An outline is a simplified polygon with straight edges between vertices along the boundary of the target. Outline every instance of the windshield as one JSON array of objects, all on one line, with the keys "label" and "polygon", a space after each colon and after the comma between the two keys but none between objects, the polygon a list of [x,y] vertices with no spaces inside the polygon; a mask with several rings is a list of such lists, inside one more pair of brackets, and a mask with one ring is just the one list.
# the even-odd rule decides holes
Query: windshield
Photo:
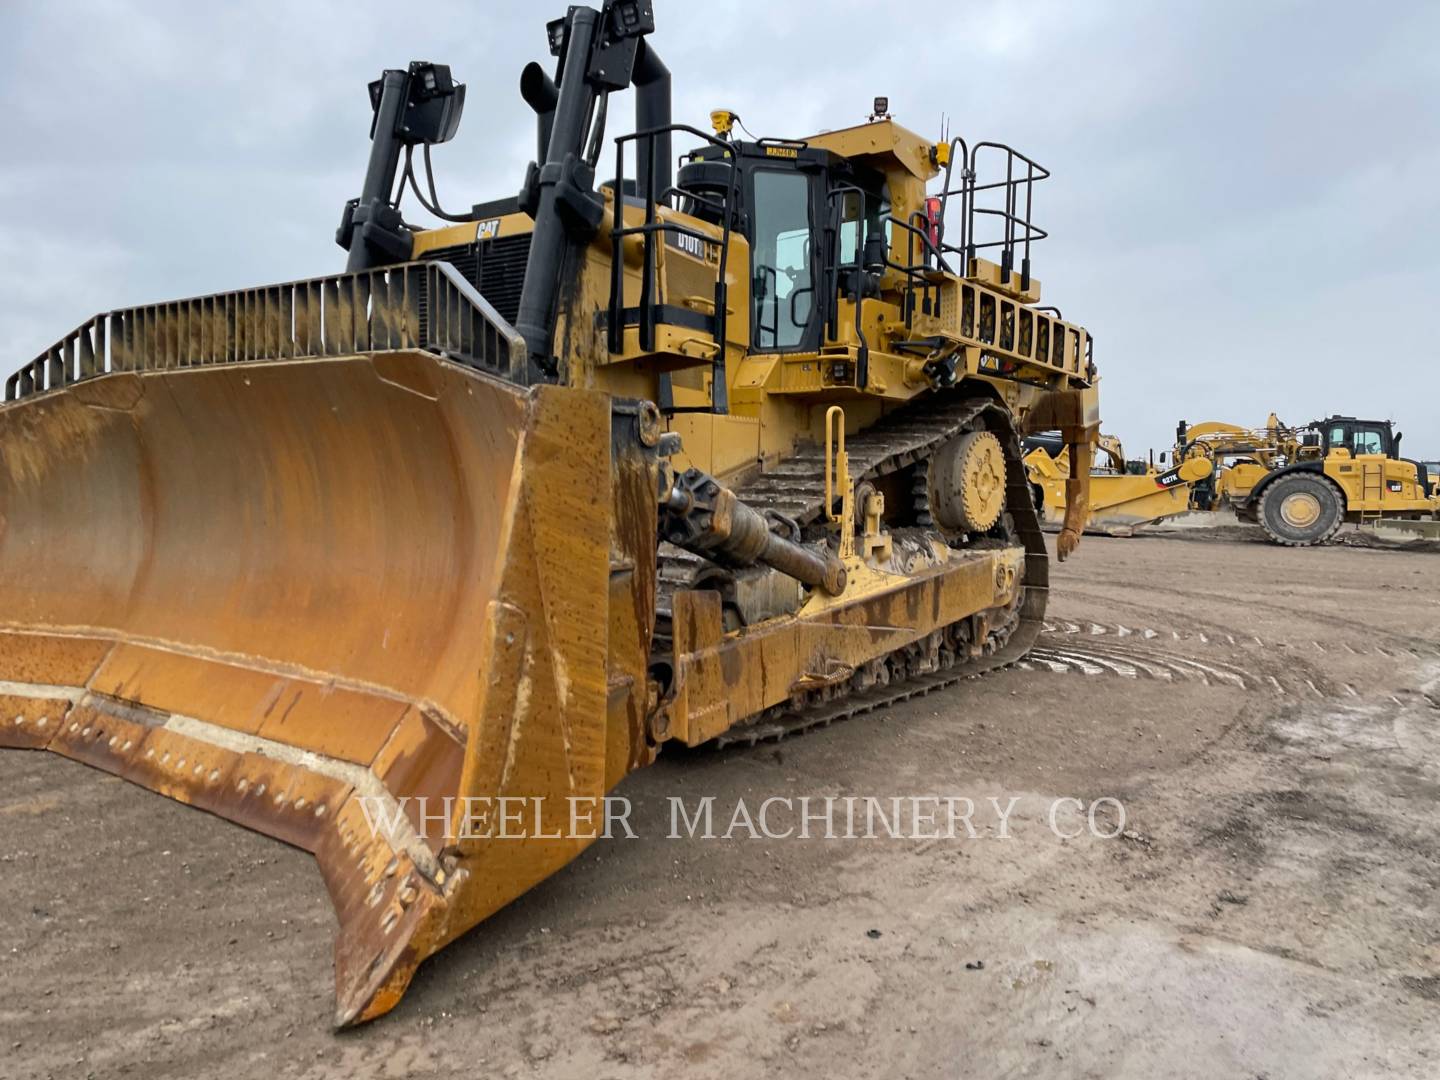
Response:
[{"label": "windshield", "polygon": [[1365,454],[1372,455],[1384,454],[1384,448],[1382,434],[1376,429],[1357,429],[1354,436],[1354,454],[1359,455]]}]

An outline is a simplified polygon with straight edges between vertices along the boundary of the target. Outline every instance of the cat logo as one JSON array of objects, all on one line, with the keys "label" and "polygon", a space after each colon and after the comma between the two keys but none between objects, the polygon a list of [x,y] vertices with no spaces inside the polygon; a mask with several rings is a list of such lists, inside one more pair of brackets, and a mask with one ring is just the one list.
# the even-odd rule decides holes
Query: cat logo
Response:
[{"label": "cat logo", "polygon": [[797,159],[798,157],[798,148],[779,146],[767,146],[764,148],[767,156],[771,157]]},{"label": "cat logo", "polygon": [[500,223],[500,217],[480,221],[477,226],[476,242],[495,238],[498,235]]}]

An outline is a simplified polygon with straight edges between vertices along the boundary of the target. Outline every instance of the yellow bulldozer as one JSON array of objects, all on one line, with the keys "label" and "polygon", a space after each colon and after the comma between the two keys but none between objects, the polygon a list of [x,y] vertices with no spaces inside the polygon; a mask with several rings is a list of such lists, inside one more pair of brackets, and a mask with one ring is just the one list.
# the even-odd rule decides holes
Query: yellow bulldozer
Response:
[{"label": "yellow bulldozer", "polygon": [[[346,204],[336,239],[349,255],[344,273],[114,311],[92,318],[9,377],[0,414],[0,746],[47,749],[314,852],[338,915],[336,1024],[364,1022],[394,1007],[421,961],[570,861],[607,828],[604,794],[666,746],[780,738],[1017,660],[1035,640],[1046,604],[1048,559],[1020,454],[1022,436],[1058,430],[1074,462],[1087,461],[1098,423],[1097,378],[1088,331],[1043,307],[1031,267],[1033,187],[1049,173],[1004,143],[924,138],[895,123],[881,98],[865,123],[804,138],[737,138],[735,115],[717,110],[710,131],[671,121],[669,73],[649,38],[654,22],[649,0],[606,0],[548,24],[554,67],[526,66],[519,89],[536,116],[537,148],[518,195],[451,211],[437,199],[430,150],[456,134],[465,93],[446,65],[417,61],[369,85],[371,152],[360,196]],[[1065,479],[1071,510],[1057,545],[1062,558],[1079,539],[1088,475],[1078,466]],[[636,129],[606,143],[607,100],[633,89]],[[443,225],[421,229],[400,211],[406,190]]]}]

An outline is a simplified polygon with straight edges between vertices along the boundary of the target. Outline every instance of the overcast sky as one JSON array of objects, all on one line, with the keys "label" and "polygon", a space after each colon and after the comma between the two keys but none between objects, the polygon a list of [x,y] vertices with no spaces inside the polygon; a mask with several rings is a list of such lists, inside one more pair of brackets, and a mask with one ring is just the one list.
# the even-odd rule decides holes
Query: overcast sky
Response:
[{"label": "overcast sky", "polygon": [[[1272,409],[1294,424],[1338,410],[1400,421],[1410,456],[1440,457],[1440,154],[1440,4],[1070,2],[889,4],[780,0],[692,3],[658,0],[655,44],[675,74],[676,118],[704,127],[710,108],[731,107],[756,134],[796,136],[863,120],[874,94],[888,94],[897,121],[935,137],[944,112],[954,134],[1010,142],[1051,168],[1055,177],[1036,190],[1036,220],[1052,234],[1033,255],[1046,298],[1095,333],[1105,423],[1134,454],[1169,445],[1177,418],[1259,424]],[[367,81],[414,58],[448,62],[470,89],[460,135],[435,153],[441,198],[453,208],[516,191],[533,148],[533,120],[515,89],[525,61],[545,58],[543,26],[565,3],[173,2],[158,0],[0,0],[0,370],[7,374],[93,313],[113,308],[331,272],[344,267],[333,237],[343,200],[358,193],[368,146]],[[629,102],[612,107],[612,135],[631,120]]]}]

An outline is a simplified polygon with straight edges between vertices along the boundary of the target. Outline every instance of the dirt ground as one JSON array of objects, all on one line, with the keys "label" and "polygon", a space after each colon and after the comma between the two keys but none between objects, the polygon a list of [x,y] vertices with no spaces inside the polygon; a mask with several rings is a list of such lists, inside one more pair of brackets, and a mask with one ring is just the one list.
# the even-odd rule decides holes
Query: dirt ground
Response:
[{"label": "dirt ground", "polygon": [[[394,1013],[356,1032],[331,1033],[333,918],[310,857],[50,754],[0,753],[0,1078],[16,1077],[852,1077],[1438,1077],[1440,1065],[1440,554],[1337,546],[1296,551],[1238,539],[1087,538],[1077,558],[1056,570],[1049,629],[1026,664],[772,747],[669,755],[623,784],[639,839],[600,842],[575,864],[426,964]],[[716,796],[717,818],[739,798],[940,795],[1018,800],[1002,840],[995,815],[976,812],[977,839],[668,839],[671,796]],[[1047,820],[1059,797],[1118,800],[1126,815],[1121,836],[1058,838]],[[1114,803],[1101,804],[1097,832],[1122,827]],[[1055,820],[1067,834],[1086,825],[1068,802]]]}]

